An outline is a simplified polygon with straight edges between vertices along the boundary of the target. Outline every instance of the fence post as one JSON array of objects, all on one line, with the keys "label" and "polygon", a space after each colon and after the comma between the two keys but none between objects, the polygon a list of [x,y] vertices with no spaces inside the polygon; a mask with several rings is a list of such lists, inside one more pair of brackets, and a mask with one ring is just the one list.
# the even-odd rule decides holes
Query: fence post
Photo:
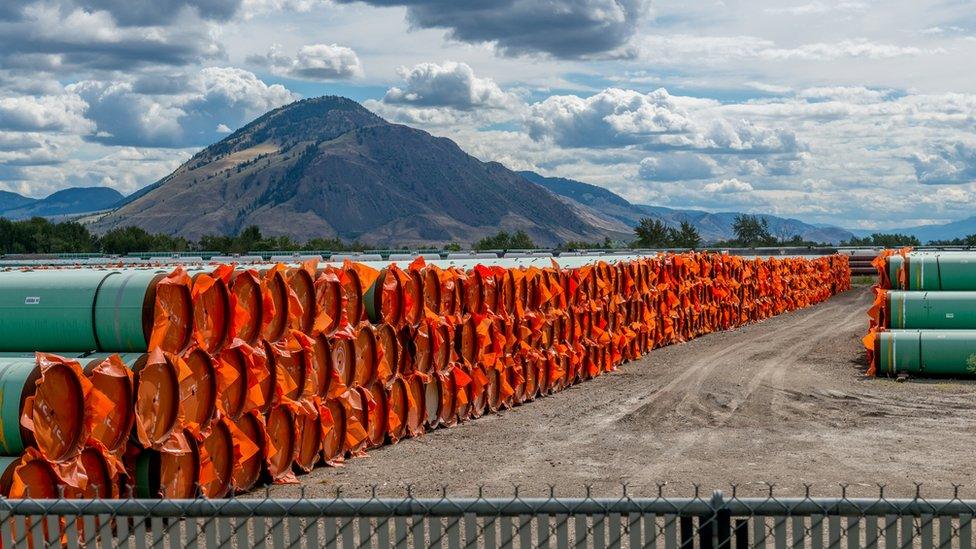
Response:
[{"label": "fence post", "polygon": [[713,529],[713,541],[712,546],[717,549],[730,549],[731,529],[731,513],[726,507],[724,496],[722,490],[714,490],[710,503],[714,514],[715,525]]}]

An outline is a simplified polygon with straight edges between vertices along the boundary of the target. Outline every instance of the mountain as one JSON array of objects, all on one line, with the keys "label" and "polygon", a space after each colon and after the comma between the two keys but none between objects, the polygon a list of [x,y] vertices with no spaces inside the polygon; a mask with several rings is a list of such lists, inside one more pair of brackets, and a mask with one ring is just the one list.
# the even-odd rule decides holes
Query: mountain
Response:
[{"label": "mountain", "polygon": [[36,201],[36,199],[26,197],[16,193],[7,191],[0,191],[0,216],[2,212],[11,209],[17,208],[31,203]]},{"label": "mountain", "polygon": [[42,199],[33,199],[13,193],[3,193],[0,197],[0,216],[13,220],[27,219],[33,217],[57,217],[103,210],[114,207],[123,199],[123,195],[116,190],[108,187],[75,187],[58,191]]},{"label": "mountain", "polygon": [[917,237],[923,244],[935,240],[948,240],[965,237],[976,233],[976,216],[944,224],[933,224],[902,228],[878,230],[858,230],[854,232],[859,236],[868,236],[874,233],[889,233],[907,234]]},{"label": "mountain", "polygon": [[631,233],[641,218],[648,216],[641,208],[632,204],[625,199],[605,188],[565,178],[551,177],[545,177],[530,171],[519,171],[519,175],[531,182],[541,186],[573,203],[584,207],[596,215],[603,216],[620,222],[623,232]]},{"label": "mountain", "polygon": [[[528,180],[544,187],[598,216],[621,223],[631,232],[641,219],[647,217],[658,220],[676,228],[682,221],[691,223],[698,231],[704,241],[711,242],[734,238],[732,224],[740,212],[725,212],[713,213],[697,210],[686,210],[647,205],[636,205],[608,190],[597,186],[565,178],[545,177],[530,171],[518,172]],[[766,219],[771,233],[780,238],[789,238],[797,234],[806,240],[831,243],[838,243],[854,235],[849,231],[835,227],[809,224],[795,219],[783,218],[766,214],[757,214],[762,218]]]},{"label": "mountain", "polygon": [[332,96],[303,100],[269,112],[196,155],[170,175],[127,198],[119,208],[93,223],[96,232],[127,225],[195,239],[206,234],[233,234],[250,225],[258,225],[266,235],[286,235],[301,241],[314,237],[357,239],[375,245],[418,245],[456,241],[467,244],[502,229],[527,231],[537,244],[554,245],[567,240],[601,240],[606,236],[620,236],[591,223],[584,215],[538,185],[527,185],[522,177],[497,163],[480,161],[461,150],[453,141],[402,125],[388,123],[350,99]]}]

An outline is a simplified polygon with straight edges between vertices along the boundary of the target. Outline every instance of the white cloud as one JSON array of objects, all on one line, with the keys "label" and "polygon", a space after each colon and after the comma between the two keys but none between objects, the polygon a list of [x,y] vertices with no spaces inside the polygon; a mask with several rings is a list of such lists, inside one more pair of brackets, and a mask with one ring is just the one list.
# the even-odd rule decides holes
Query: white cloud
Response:
[{"label": "white cloud", "polygon": [[914,153],[908,158],[914,168],[918,182],[923,184],[936,185],[971,183],[976,182],[976,144],[960,141],[939,146],[932,152]]},{"label": "white cloud", "polygon": [[314,81],[330,81],[364,77],[364,73],[362,65],[355,51],[350,48],[336,44],[312,44],[301,47],[294,58],[282,53],[280,46],[276,45],[264,56],[248,56],[248,61],[255,64],[269,67],[275,75]]},{"label": "white cloud", "polygon": [[[0,67],[31,74],[41,71],[51,71],[67,75],[77,71],[133,70],[149,66],[183,66],[220,57],[226,53],[217,41],[213,24],[201,19],[201,9],[166,9],[166,2],[93,2],[82,7],[69,0],[50,2],[26,0],[19,14],[5,22],[0,20]],[[166,16],[143,18],[147,15],[140,7],[163,8]]]},{"label": "white cloud", "polygon": [[477,76],[468,64],[448,61],[443,63],[420,63],[411,68],[401,67],[397,71],[400,78],[404,81],[403,85],[389,88],[381,100],[367,100],[362,104],[390,121],[430,128],[447,127],[474,126],[519,120],[526,105],[517,93],[503,90],[494,80]]},{"label": "white cloud", "polygon": [[712,177],[717,170],[716,161],[701,155],[680,153],[645,158],[640,162],[638,172],[641,179],[653,181],[676,181],[702,179]]},{"label": "white cloud", "polygon": [[53,96],[21,96],[0,98],[0,130],[35,131],[58,131],[82,133],[92,130],[92,124],[84,118],[86,103],[76,94],[69,93]]},{"label": "white cloud", "polygon": [[383,102],[389,104],[402,104],[423,107],[447,107],[464,110],[479,108],[497,109],[511,106],[517,99],[511,94],[504,92],[491,78],[478,78],[468,64],[448,61],[441,64],[431,63],[422,63],[410,68],[402,67],[397,71],[406,84],[403,88],[395,87],[390,88],[383,97]]},{"label": "white cloud", "polygon": [[242,9],[245,18],[250,19],[256,16],[273,12],[286,11],[291,11],[301,13],[306,13],[316,8],[327,7],[331,4],[330,0],[243,0]]},{"label": "white cloud", "polygon": [[723,194],[734,193],[744,193],[753,191],[753,186],[749,183],[734,178],[722,180],[721,182],[714,182],[706,184],[703,188],[704,191],[708,193],[719,193]]},{"label": "white cloud", "polygon": [[831,13],[850,12],[859,13],[867,11],[869,7],[867,3],[852,1],[841,1],[828,3],[820,2],[813,2],[792,6],[767,8],[763,11],[773,14],[808,15]]},{"label": "white cloud", "polygon": [[640,57],[647,61],[669,65],[675,65],[689,62],[697,64],[704,63],[713,64],[735,60],[794,61],[827,61],[848,58],[883,59],[907,56],[918,56],[945,53],[944,48],[926,48],[874,41],[864,38],[845,39],[834,42],[812,42],[789,47],[780,46],[770,39],[747,35],[735,36],[705,36],[682,34],[665,34],[643,37],[640,48]]},{"label": "white cloud", "polygon": [[531,106],[527,124],[530,135],[536,140],[549,140],[564,147],[611,146],[635,145],[652,137],[667,134],[679,135],[691,131],[692,123],[686,112],[675,104],[668,92],[662,89],[646,94],[631,90],[610,88],[587,98],[571,95],[554,95]]},{"label": "white cloud", "polygon": [[671,96],[664,88],[645,94],[631,90],[610,88],[587,98],[572,96],[552,96],[532,106],[526,123],[530,134],[534,139],[548,141],[564,147],[604,147],[637,146],[647,149],[688,149],[704,151],[750,153],[795,152],[803,148],[789,129],[765,127],[744,119],[731,119],[704,112],[715,103],[692,98]]},{"label": "white cloud", "polygon": [[797,97],[809,100],[823,101],[827,100],[842,101],[849,103],[864,104],[876,103],[883,100],[892,95],[892,90],[879,90],[871,89],[861,86],[836,86],[832,87],[817,87],[804,89],[797,93]]},{"label": "white cloud", "polygon": [[178,79],[185,87],[177,93],[161,95],[138,93],[131,81],[111,82],[85,81],[67,87],[82,98],[89,104],[85,115],[97,125],[97,132],[93,139],[104,144],[167,147],[205,146],[223,137],[218,127],[235,128],[271,109],[296,100],[298,96],[278,84],[268,85],[248,71],[233,68],[207,67],[187,79]]}]

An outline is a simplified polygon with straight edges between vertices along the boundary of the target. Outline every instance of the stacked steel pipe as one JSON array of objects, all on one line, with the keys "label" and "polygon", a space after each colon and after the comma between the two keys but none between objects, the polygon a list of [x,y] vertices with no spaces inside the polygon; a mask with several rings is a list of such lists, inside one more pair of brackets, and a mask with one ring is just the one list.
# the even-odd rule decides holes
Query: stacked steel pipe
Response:
[{"label": "stacked steel pipe", "polygon": [[[392,264],[378,271],[358,262],[320,267],[314,262],[247,270],[223,264],[204,271],[105,270],[0,272],[0,348],[14,355],[0,360],[0,378],[5,396],[2,410],[5,495],[51,496],[61,489],[84,495],[184,498],[200,494],[214,498],[249,490],[261,482],[290,482],[319,464],[336,464],[375,447],[506,409],[601,375],[658,347],[752,322],[817,303],[850,286],[847,257],[745,259],[727,255],[690,253],[656,256],[611,264],[602,261],[575,268],[478,265],[469,270],[428,265],[420,258],[404,269]],[[23,351],[54,350],[24,359]]]},{"label": "stacked steel pipe", "polygon": [[939,251],[925,252],[907,249],[887,250],[881,253],[874,262],[879,278],[874,288],[875,300],[869,311],[869,331],[863,340],[868,352],[869,375],[975,377],[976,373],[976,253]]},{"label": "stacked steel pipe", "polygon": [[876,270],[873,262],[878,254],[878,250],[852,249],[839,252],[848,256],[851,270],[852,276],[872,276],[876,274]]}]

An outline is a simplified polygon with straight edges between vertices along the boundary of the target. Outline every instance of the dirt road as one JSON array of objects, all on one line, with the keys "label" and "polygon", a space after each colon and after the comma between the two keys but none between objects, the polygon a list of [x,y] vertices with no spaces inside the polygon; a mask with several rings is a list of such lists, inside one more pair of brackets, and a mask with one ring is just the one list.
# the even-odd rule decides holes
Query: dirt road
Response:
[{"label": "dirt road", "polygon": [[[838,483],[851,483],[850,494],[877,495],[877,483],[887,484],[886,495],[913,496],[915,481],[923,482],[929,495],[951,496],[951,482],[972,485],[961,493],[976,497],[976,482],[972,481],[976,427],[976,384],[961,382],[897,382],[863,377],[864,355],[859,339],[865,330],[870,291],[861,286],[817,306],[735,330],[656,350],[640,361],[623,365],[619,371],[511,410],[374,451],[339,468],[321,468],[300,478],[308,496],[332,496],[339,487],[345,495],[366,495],[375,483],[381,495],[400,496],[411,483],[415,494],[435,495],[446,484],[451,494],[476,494],[478,484],[486,485],[486,495],[509,496],[515,483],[528,495],[547,495],[551,483],[561,495],[582,494],[584,484],[592,485],[594,495],[618,495],[622,481],[629,484],[631,493],[656,495],[658,483],[666,482],[665,494],[690,495],[693,482],[708,490],[739,484],[740,493],[756,494],[775,482],[777,494],[803,494],[803,483],[813,483],[815,495],[839,495]],[[298,485],[273,486],[271,494],[282,497],[298,495]]]}]

